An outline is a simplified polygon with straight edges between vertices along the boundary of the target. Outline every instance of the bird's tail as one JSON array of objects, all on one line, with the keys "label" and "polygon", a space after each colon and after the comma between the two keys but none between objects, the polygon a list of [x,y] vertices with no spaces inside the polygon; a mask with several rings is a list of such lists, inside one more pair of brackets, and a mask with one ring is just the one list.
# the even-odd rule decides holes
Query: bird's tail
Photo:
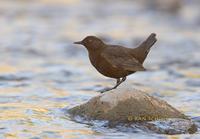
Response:
[{"label": "bird's tail", "polygon": [[141,64],[142,63],[143,63],[147,56],[149,52],[151,47],[154,45],[157,40],[156,38],[156,34],[155,33],[151,33],[149,37],[143,42],[141,43],[143,44],[138,45],[140,46],[134,49],[133,50],[134,54]]},{"label": "bird's tail", "polygon": [[150,35],[139,47],[143,49],[144,50],[148,51],[155,43],[157,41],[156,36],[156,34],[155,33],[151,33]]}]

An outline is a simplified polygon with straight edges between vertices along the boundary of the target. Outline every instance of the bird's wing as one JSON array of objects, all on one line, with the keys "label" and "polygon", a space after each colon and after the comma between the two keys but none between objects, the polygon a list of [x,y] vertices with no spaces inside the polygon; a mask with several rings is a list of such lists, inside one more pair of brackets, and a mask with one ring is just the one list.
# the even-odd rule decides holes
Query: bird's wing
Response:
[{"label": "bird's wing", "polygon": [[145,69],[139,61],[135,58],[129,54],[128,53],[128,52],[122,49],[121,50],[118,46],[119,49],[108,49],[101,53],[101,55],[104,59],[105,60],[114,67],[117,68],[121,68],[128,71],[144,71]]}]

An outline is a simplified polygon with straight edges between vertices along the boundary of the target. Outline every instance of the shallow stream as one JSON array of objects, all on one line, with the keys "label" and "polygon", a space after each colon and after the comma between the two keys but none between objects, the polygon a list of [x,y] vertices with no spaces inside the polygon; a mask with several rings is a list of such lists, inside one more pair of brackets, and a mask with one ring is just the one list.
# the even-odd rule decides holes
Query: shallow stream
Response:
[{"label": "shallow stream", "polygon": [[73,42],[81,40],[87,35],[97,35],[104,39],[106,43],[120,44],[129,47],[135,47],[142,41],[152,32],[157,33],[158,41],[151,51],[144,65],[148,70],[145,72],[139,72],[128,77],[127,81],[136,88],[147,92],[164,100],[193,119],[200,128],[200,36],[200,15],[199,11],[200,3],[194,0],[181,2],[177,10],[173,11],[167,9],[163,10],[154,8],[154,5],[150,5],[137,1],[123,0],[98,0],[94,1],[90,0],[31,0],[27,1],[23,0],[0,0],[0,7],[0,111],[0,138],[17,138],[46,139],[65,138],[69,139],[80,138],[114,139],[119,138],[183,138],[200,138],[199,130],[196,134],[190,135],[177,135],[171,136],[145,133],[135,128],[135,131],[112,129],[101,127],[101,122],[94,125],[83,124],[72,121],[65,113],[67,109],[74,106],[82,103],[99,94],[97,91],[106,87],[110,87],[114,85],[115,81],[99,74],[90,64],[87,56],[87,52],[83,47],[74,45]]}]

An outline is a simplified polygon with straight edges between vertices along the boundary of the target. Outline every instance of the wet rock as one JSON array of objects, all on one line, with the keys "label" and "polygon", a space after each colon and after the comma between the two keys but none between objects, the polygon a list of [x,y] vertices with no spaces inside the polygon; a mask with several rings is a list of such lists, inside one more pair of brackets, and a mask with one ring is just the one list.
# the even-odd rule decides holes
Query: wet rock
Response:
[{"label": "wet rock", "polygon": [[[115,126],[122,123],[127,124],[138,123],[143,123],[144,127],[153,131],[157,133],[176,134],[185,133],[193,133],[196,131],[196,127],[191,121],[188,117],[183,114],[164,101],[149,95],[143,92],[130,87],[125,87],[121,86],[117,89],[99,95],[93,98],[84,104],[75,107],[70,109],[69,112],[72,116],[79,116],[84,117],[85,120],[105,120],[109,121],[109,125]],[[150,121],[163,121],[163,125],[160,127],[155,125],[159,124],[153,124],[147,123]],[[162,129],[161,127],[166,127],[166,129]],[[178,127],[178,130],[174,130]],[[167,119],[172,119],[170,121]]]},{"label": "wet rock", "polygon": [[169,119],[153,121],[149,122],[145,122],[141,124],[143,125],[141,126],[146,127],[149,129],[147,130],[153,131],[160,134],[168,134],[172,135],[179,134],[185,134],[187,133],[192,134],[196,132],[197,131],[197,127],[196,126],[192,121],[187,119],[174,118],[170,119],[169,117]]}]

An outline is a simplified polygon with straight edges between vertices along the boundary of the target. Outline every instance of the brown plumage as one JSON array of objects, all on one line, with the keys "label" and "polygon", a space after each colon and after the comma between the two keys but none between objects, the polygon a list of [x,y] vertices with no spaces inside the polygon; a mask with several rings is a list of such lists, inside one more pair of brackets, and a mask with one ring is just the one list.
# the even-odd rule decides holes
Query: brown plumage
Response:
[{"label": "brown plumage", "polygon": [[127,76],[138,71],[143,71],[146,69],[143,67],[143,63],[147,56],[151,48],[157,40],[156,38],[156,34],[152,33],[145,41],[136,48],[127,48],[122,46],[116,45],[110,45],[105,43],[100,39],[94,36],[88,36],[84,39],[82,41],[76,42],[74,43],[76,44],[80,44],[84,45],[87,49],[89,54],[89,58],[91,63],[96,69],[98,71],[105,76],[117,79],[117,84],[112,88],[102,91],[103,92],[111,90],[117,88],[120,84],[126,80],[126,76]]}]

